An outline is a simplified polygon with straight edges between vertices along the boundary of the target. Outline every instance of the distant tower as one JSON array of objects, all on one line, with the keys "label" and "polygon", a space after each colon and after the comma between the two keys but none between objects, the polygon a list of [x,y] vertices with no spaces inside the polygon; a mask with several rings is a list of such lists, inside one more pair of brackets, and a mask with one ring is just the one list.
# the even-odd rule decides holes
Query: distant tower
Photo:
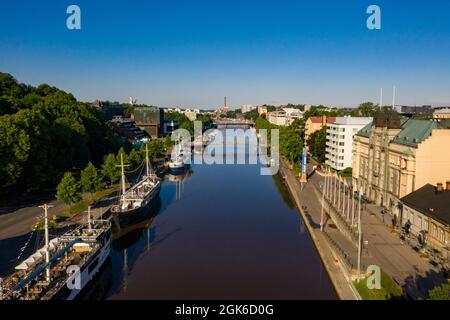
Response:
[{"label": "distant tower", "polygon": [[129,99],[129,104],[132,105],[136,104],[136,100],[132,99],[134,98],[130,96]]},{"label": "distant tower", "polygon": [[228,111],[227,101],[227,97],[225,95],[224,100],[224,104],[223,111],[226,112]]}]

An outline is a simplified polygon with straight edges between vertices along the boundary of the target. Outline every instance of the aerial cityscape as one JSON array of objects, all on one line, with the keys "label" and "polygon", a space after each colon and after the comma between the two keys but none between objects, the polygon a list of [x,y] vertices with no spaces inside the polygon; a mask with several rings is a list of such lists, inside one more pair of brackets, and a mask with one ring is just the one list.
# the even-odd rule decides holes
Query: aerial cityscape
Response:
[{"label": "aerial cityscape", "polygon": [[152,1],[55,3],[51,1],[32,1],[25,12],[18,3],[2,3],[0,17],[0,221],[0,304],[21,300],[155,300],[178,301],[160,312],[166,317],[213,317],[219,315],[257,315],[272,318],[284,311],[275,301],[328,300],[450,300],[450,33],[448,1],[433,0],[425,3],[384,1],[325,1],[326,5],[305,1],[213,1],[159,3]]}]

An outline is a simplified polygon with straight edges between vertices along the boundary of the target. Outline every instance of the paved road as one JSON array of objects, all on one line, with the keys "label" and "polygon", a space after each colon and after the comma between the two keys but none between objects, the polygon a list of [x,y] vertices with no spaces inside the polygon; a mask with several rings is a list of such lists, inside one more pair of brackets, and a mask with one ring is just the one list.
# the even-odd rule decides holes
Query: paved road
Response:
[{"label": "paved road", "polygon": [[[29,233],[40,217],[43,217],[43,210],[37,206],[44,204],[42,203],[36,203],[29,206],[25,206],[16,210],[12,210],[8,213],[0,215],[0,240],[2,240],[23,235]],[[116,199],[117,191],[113,191],[104,198],[96,203],[92,207],[92,217],[98,217],[103,213],[107,211],[111,205]],[[56,200],[54,200],[47,203],[54,206],[49,209],[49,216],[67,209],[66,205],[62,204]],[[64,225],[75,223],[81,223],[86,222],[86,214],[83,212],[75,215],[63,224]]]},{"label": "paved road", "polygon": [[[36,223],[43,213],[42,209],[37,206],[41,204],[38,204],[27,207],[23,207],[11,212],[6,214],[0,215],[0,240],[22,235],[30,232],[32,228]],[[55,200],[48,203],[55,206],[49,209],[50,216],[55,213],[64,209],[66,207]]]}]

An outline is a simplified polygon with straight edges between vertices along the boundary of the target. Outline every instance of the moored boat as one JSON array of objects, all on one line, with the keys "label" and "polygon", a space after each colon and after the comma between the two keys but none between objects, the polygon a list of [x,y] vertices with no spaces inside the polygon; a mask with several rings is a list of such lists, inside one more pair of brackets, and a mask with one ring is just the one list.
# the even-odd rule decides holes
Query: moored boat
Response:
[{"label": "moored boat", "polygon": [[148,148],[146,144],[146,174],[135,184],[127,190],[126,187],[124,167],[123,161],[123,157],[121,154],[121,195],[119,199],[119,204],[112,206],[111,211],[113,215],[117,215],[121,220],[121,216],[137,213],[142,210],[158,197],[161,186],[161,179],[152,171],[148,155]]},{"label": "moored boat", "polygon": [[50,206],[44,204],[45,238],[45,245],[15,267],[15,272],[3,279],[0,292],[0,300],[72,300],[78,297],[80,293],[94,278],[108,259],[111,246],[111,223],[106,220],[92,220],[88,209],[88,225],[81,225],[49,241],[48,218],[48,210]]}]

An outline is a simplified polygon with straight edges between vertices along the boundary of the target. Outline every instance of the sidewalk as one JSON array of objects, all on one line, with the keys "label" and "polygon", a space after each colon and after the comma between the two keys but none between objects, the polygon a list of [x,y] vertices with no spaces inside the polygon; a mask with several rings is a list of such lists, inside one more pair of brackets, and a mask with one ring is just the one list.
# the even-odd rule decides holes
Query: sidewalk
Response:
[{"label": "sidewalk", "polygon": [[341,300],[358,300],[360,298],[353,286],[345,268],[340,260],[335,248],[331,246],[325,234],[320,231],[320,217],[317,220],[317,212],[320,215],[320,202],[315,201],[311,194],[313,192],[311,187],[307,186],[305,190],[301,191],[301,186],[298,180],[282,162],[280,165],[280,172],[289,188],[306,225],[313,241],[338,295]]},{"label": "sidewalk", "polygon": [[[382,221],[381,208],[374,205],[367,205],[361,211],[361,216],[363,236],[363,253],[362,257],[363,273],[369,265],[377,265],[397,282],[410,297],[414,298],[421,297],[425,297],[429,289],[433,288],[435,285],[446,282],[446,280],[436,267],[432,265],[425,259],[421,258],[417,252],[412,249],[409,245],[405,244],[400,240],[399,236],[388,227],[390,216],[385,216],[385,222]],[[339,247],[340,246],[352,265],[357,257],[356,243],[354,244],[348,238],[337,234],[340,232],[331,228],[328,222],[324,230]],[[324,178],[318,174],[313,174],[310,179],[308,184],[313,185],[316,190],[313,200],[320,204],[321,198],[321,190],[319,185],[324,183]],[[309,192],[310,197],[314,193]],[[304,188],[307,192],[308,188]]]}]

